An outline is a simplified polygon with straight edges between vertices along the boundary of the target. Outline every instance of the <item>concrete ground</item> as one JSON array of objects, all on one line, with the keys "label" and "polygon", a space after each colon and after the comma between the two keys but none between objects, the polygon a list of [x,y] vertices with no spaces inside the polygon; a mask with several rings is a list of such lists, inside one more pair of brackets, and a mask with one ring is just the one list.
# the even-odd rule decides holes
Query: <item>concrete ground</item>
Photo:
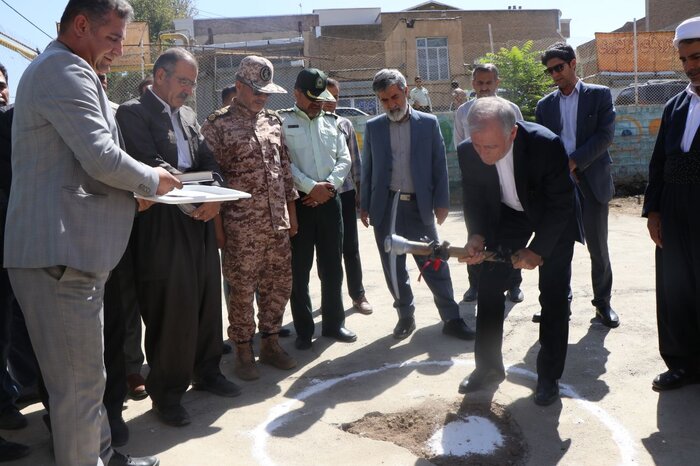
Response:
[{"label": "concrete ground", "polygon": [[[414,263],[411,272],[416,300],[417,331],[409,339],[399,342],[390,337],[397,318],[382,273],[371,229],[359,227],[367,295],[376,312],[368,317],[353,311],[346,296],[347,326],[359,335],[356,344],[342,344],[320,337],[309,352],[293,349],[293,337],[281,342],[300,363],[296,369],[287,373],[262,365],[262,378],[252,383],[235,380],[232,355],[223,357],[222,371],[242,386],[243,395],[230,400],[199,392],[187,392],[184,402],[192,417],[192,424],[183,428],[165,427],[150,411],[150,401],[127,401],[124,416],[131,428],[131,441],[120,450],[131,455],[158,455],[163,466],[218,465],[429,465],[401,447],[344,432],[338,426],[358,419],[370,411],[399,412],[431,399],[460,401],[456,386],[473,368],[473,342],[465,342],[443,336],[436,308],[424,282],[416,283],[417,273]],[[529,450],[527,465],[614,465],[618,464],[669,465],[700,464],[699,420],[700,385],[660,394],[650,390],[653,377],[665,368],[658,354],[655,314],[653,248],[637,206],[627,203],[625,208],[613,208],[610,217],[610,244],[615,283],[612,304],[622,319],[619,328],[611,330],[593,320],[594,311],[591,305],[590,264],[585,248],[577,244],[572,285],[574,297],[567,365],[562,381],[563,399],[549,407],[537,407],[532,400],[538,328],[530,319],[538,309],[536,271],[524,271],[525,302],[509,306],[503,348],[509,376],[494,393],[477,393],[468,396],[505,405],[521,428]],[[0,431],[3,437],[32,445],[32,454],[15,465],[51,465],[48,433],[42,424],[39,404],[25,409],[31,426],[18,432]],[[461,213],[454,210],[439,231],[442,238],[456,245],[464,244],[466,233]],[[467,284],[466,266],[452,262],[455,297],[459,300]],[[473,325],[474,305],[460,304],[465,319]],[[317,278],[312,280],[313,303],[318,307],[320,296]]]}]

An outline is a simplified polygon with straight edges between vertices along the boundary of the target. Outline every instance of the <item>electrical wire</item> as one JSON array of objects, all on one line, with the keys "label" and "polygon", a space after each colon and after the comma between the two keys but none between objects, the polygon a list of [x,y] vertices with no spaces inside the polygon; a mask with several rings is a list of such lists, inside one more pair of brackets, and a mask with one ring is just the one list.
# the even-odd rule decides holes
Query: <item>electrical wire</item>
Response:
[{"label": "electrical wire", "polygon": [[49,38],[53,40],[54,38],[43,30],[38,26],[22,14],[12,6],[4,0],[0,0],[3,3],[30,24]]}]

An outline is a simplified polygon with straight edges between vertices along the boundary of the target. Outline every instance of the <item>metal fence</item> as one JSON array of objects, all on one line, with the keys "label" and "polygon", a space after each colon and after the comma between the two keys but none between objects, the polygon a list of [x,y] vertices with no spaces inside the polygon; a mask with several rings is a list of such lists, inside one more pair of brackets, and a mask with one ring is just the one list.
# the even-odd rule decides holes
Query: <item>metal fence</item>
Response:
[{"label": "metal fence", "polygon": [[[322,69],[341,83],[341,98],[338,106],[356,108],[370,115],[381,113],[381,108],[371,89],[372,78],[377,71],[386,67],[397,68],[405,74],[411,87],[414,78],[407,71],[406,57],[384,51],[391,48],[380,47],[373,41],[355,40],[357,51],[343,56],[327,52],[334,49],[333,38],[324,38],[324,43],[316,50],[308,50],[309,56],[303,56],[300,48],[263,51],[259,49],[229,49],[201,46],[189,47],[199,62],[198,85],[190,103],[202,120],[221,106],[221,90],[235,82],[235,73],[242,58],[250,54],[264,54],[275,66],[275,81],[290,93],[271,95],[267,106],[272,109],[288,108],[294,104],[293,87],[297,73],[306,65]],[[616,106],[631,105],[660,105],[685,88],[688,82],[680,67],[652,72],[624,72],[614,71],[619,64],[606,62],[596,54],[595,45],[590,43],[578,48],[577,71],[584,81],[610,86]],[[125,55],[119,62],[124,64],[108,75],[110,99],[118,104],[138,96],[138,84],[152,72],[152,64],[164,48],[154,46],[136,46],[125,49]],[[471,93],[471,63],[455,66],[454,61],[460,61],[461,57],[455,57],[457,51],[449,48],[451,72],[447,79],[434,80],[424,79],[424,86],[429,90],[434,112],[454,110],[452,81],[456,80],[461,88]],[[544,50],[557,39],[537,40],[532,50]],[[512,41],[497,44],[506,48],[523,45],[523,41]],[[501,89],[510,89],[507,75],[502,75]],[[474,48],[488,50],[489,44],[476,44]]]}]

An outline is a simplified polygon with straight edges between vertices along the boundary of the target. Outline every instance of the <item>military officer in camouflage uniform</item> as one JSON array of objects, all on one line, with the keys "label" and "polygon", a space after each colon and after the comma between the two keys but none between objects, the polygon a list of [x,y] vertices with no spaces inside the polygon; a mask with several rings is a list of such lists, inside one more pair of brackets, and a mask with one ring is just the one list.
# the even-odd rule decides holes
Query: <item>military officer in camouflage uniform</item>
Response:
[{"label": "military officer in camouflage uniform", "polygon": [[288,153],[282,138],[281,121],[277,114],[264,108],[269,94],[287,92],[273,82],[273,66],[269,60],[256,56],[247,56],[241,61],[236,76],[237,97],[230,105],[212,114],[202,127],[202,132],[220,166],[228,187],[250,193],[252,198],[225,203],[222,209],[224,234],[225,238],[223,272],[226,281],[232,285],[228,303],[229,319],[228,335],[236,346],[235,374],[244,381],[260,378],[252,346],[255,327],[253,302],[257,289],[258,324],[262,337],[259,361],[281,369],[296,368],[296,361],[280,347],[278,340],[283,314],[291,293],[292,283],[290,237],[297,233],[295,201],[298,197],[292,178]]},{"label": "military officer in camouflage uniform", "polygon": [[316,68],[305,68],[298,74],[295,84],[295,107],[279,112],[283,120],[283,133],[292,164],[292,175],[300,197],[296,204],[299,232],[292,240],[292,265],[293,283],[290,304],[297,336],[295,343],[297,349],[311,349],[314,326],[309,288],[309,277],[315,251],[321,286],[322,335],[343,342],[352,342],[357,339],[356,334],[344,327],[345,317],[342,296],[342,245],[343,227],[340,197],[337,192],[341,187],[350,169],[351,159],[343,133],[337,128],[337,116],[322,110],[323,102],[335,100],[327,90],[327,76]]}]

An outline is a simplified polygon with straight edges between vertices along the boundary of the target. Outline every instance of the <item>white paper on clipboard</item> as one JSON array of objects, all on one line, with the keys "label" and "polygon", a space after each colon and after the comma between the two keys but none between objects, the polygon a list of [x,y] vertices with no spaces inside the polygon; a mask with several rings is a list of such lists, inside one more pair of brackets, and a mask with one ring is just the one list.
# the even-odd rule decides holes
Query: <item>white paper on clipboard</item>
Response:
[{"label": "white paper on clipboard", "polygon": [[192,203],[215,202],[230,201],[252,197],[248,193],[232,189],[215,186],[199,185],[184,185],[182,189],[176,189],[165,195],[145,197],[135,193],[135,197],[159,203],[172,204],[187,204]]}]

